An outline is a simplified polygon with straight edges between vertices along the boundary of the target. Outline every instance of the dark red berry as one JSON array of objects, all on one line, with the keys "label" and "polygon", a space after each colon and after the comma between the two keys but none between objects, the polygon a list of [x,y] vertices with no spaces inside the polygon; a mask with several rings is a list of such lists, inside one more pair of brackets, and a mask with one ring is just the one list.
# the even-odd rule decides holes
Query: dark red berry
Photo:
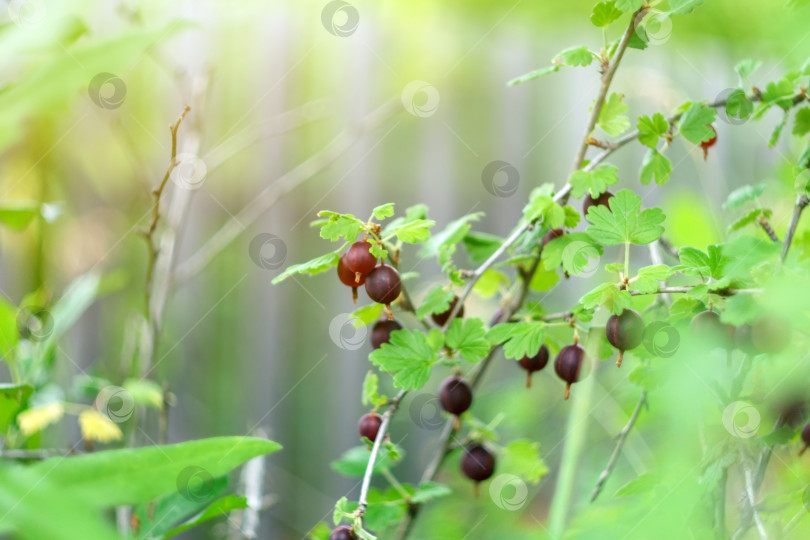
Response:
[{"label": "dark red berry", "polygon": [[337,267],[337,271],[340,281],[344,284],[352,288],[353,301],[356,303],[357,297],[357,288],[365,283],[365,276],[360,276],[360,282],[356,281],[356,274],[347,268],[345,260],[347,254],[345,252],[340,258]]},{"label": "dark red berry", "polygon": [[394,331],[402,329],[402,327],[396,320],[390,320],[386,318],[375,323],[371,331],[370,338],[370,342],[373,349],[377,349],[380,348],[382,344],[390,342],[390,334]]},{"label": "dark red berry", "polygon": [[729,348],[733,342],[734,327],[721,323],[719,313],[709,310],[697,314],[690,323],[690,327],[695,337],[699,340],[712,345]]},{"label": "dark red berry", "polygon": [[358,430],[361,437],[365,437],[374,442],[376,439],[382,421],[382,417],[373,412],[363,415],[358,422]]},{"label": "dark red berry", "polygon": [[585,351],[579,344],[574,344],[562,348],[557,355],[555,362],[555,370],[557,374],[566,384],[564,398],[568,399],[570,395],[570,386],[579,380],[585,359]]},{"label": "dark red berry", "polygon": [[714,134],[713,137],[706,141],[702,141],[700,144],[704,154],[704,160],[708,157],[708,149],[716,143],[717,139],[717,133],[714,127],[708,124],[707,127],[711,128]]},{"label": "dark red berry", "polygon": [[544,248],[546,244],[552,240],[561,236],[564,234],[564,230],[560,228],[551,229],[543,236],[542,241],[542,245]]},{"label": "dark red berry", "polygon": [[458,417],[470,408],[472,401],[472,391],[469,385],[460,377],[456,376],[452,376],[444,380],[439,389],[439,397],[442,407],[448,412],[456,416],[456,426],[458,429]]},{"label": "dark red berry", "polygon": [[479,444],[471,444],[465,448],[464,454],[461,460],[461,468],[464,475],[476,483],[476,496],[478,491],[477,484],[488,479],[494,474],[495,466],[495,457],[484,447]]},{"label": "dark red berry", "polygon": [[385,305],[390,308],[390,304],[396,300],[399,296],[401,291],[401,282],[399,274],[396,269],[388,265],[383,264],[376,267],[366,276],[365,285],[368,296],[374,301]]},{"label": "dark red berry", "polygon": [[620,315],[613,314],[608,320],[606,326],[606,336],[608,340],[613,346],[619,350],[619,354],[616,362],[617,368],[621,366],[624,351],[630,350],[636,347],[641,343],[644,332],[644,323],[640,314],[634,310],[630,309],[624,309]]},{"label": "dark red berry", "polygon": [[519,364],[523,369],[527,371],[526,386],[527,388],[531,387],[531,377],[534,372],[541,370],[545,367],[549,359],[549,353],[548,348],[542,344],[537,354],[531,357],[525,356],[519,360]]},{"label": "dark red berry", "polygon": [[329,540],[358,540],[357,536],[352,529],[348,526],[340,526],[332,531],[329,537]]},{"label": "dark red berry", "polygon": [[[435,313],[430,316],[436,324],[441,327],[445,325],[457,303],[460,299],[455,295],[451,302],[449,307],[446,311],[439,313]],[[459,309],[456,318],[462,318],[464,314],[464,309],[463,304]]]},{"label": "dark red berry", "polygon": [[370,252],[372,244],[366,241],[360,241],[353,244],[346,253],[346,265],[349,270],[356,273],[356,280],[360,276],[369,274],[375,267],[378,261]]},{"label": "dark red berry", "polygon": [[607,190],[595,199],[589,194],[591,193],[586,194],[583,205],[583,215],[587,217],[589,209],[595,206],[602,206],[609,207],[609,201],[614,195]]}]

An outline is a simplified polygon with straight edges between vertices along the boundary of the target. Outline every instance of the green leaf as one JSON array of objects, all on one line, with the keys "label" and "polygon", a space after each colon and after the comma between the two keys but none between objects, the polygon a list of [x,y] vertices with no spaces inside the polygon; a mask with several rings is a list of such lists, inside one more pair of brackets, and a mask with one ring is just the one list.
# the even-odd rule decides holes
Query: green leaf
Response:
[{"label": "green leaf", "polygon": [[356,309],[351,315],[350,320],[352,320],[355,327],[366,326],[370,325],[379,319],[382,313],[383,308],[383,304],[373,303]]},{"label": "green leaf", "polygon": [[616,0],[615,4],[618,9],[624,12],[632,12],[636,11],[642,7],[644,3],[644,0]]},{"label": "green leaf", "polygon": [[493,345],[504,343],[503,349],[505,357],[513,359],[520,359],[524,356],[533,356],[538,353],[543,342],[546,325],[540,321],[527,321],[515,323],[503,323],[495,326],[487,333],[487,338]]},{"label": "green leaf", "polygon": [[603,283],[584,295],[579,301],[585,308],[590,309],[603,305],[613,314],[620,314],[624,309],[632,308],[632,299],[628,291],[621,290],[613,283]]},{"label": "green leaf", "polygon": [[765,192],[767,186],[763,183],[755,185],[744,185],[732,191],[728,196],[723,205],[723,209],[736,209],[741,207],[750,201],[754,201]]},{"label": "green leaf", "polygon": [[493,254],[504,242],[504,238],[494,235],[473,231],[469,231],[463,240],[464,247],[468,254],[472,262],[480,262],[485,260]]},{"label": "green leaf", "polygon": [[792,428],[788,426],[781,426],[781,427],[761,437],[757,437],[757,441],[766,446],[781,445],[785,445],[791,443],[796,438],[797,432]]},{"label": "green leaf", "polygon": [[796,112],[794,127],[792,131],[793,135],[799,136],[803,136],[810,132],[810,107],[803,107]]},{"label": "green leaf", "polygon": [[[345,476],[352,477],[363,477],[369,461],[370,453],[369,449],[364,445],[351,448],[343,453],[338,460],[331,462],[332,469]],[[390,469],[395,463],[391,458],[391,453],[387,452],[380,452],[374,465],[373,470],[375,474],[385,469]]]},{"label": "green leaf", "polygon": [[466,215],[450,223],[439,233],[432,235],[430,239],[425,243],[420,252],[420,257],[431,257],[436,255],[446,248],[457,244],[465,238],[471,229],[471,223],[478,220],[484,215],[482,211]]},{"label": "green leaf", "polygon": [[591,64],[594,59],[594,56],[586,46],[580,46],[569,48],[559,53],[552,62],[555,64],[562,64],[568,66],[576,67],[578,66],[585,67]]},{"label": "green leaf", "polygon": [[707,141],[714,137],[716,134],[711,125],[715,120],[717,112],[715,109],[698,103],[692,103],[681,118],[679,129],[681,135],[689,141],[696,144]]},{"label": "green leaf", "polygon": [[654,488],[662,482],[658,475],[650,473],[645,473],[632,480],[617,490],[616,495],[617,497],[641,494],[650,492]]},{"label": "green leaf", "polygon": [[640,116],[637,120],[637,128],[640,134],[638,138],[641,143],[653,149],[657,146],[659,137],[664,136],[669,129],[669,123],[662,113],[655,113],[652,117],[646,116]]},{"label": "green leaf", "polygon": [[484,272],[474,286],[473,291],[483,298],[490,298],[503,288],[504,289],[509,286],[510,280],[508,276],[501,271],[490,268]]},{"label": "green leaf", "polygon": [[762,315],[763,311],[762,307],[758,304],[752,295],[748,294],[738,294],[726,299],[725,308],[720,314],[720,318],[723,322],[737,326],[754,322],[758,318]]},{"label": "green leaf", "polygon": [[617,168],[610,165],[603,165],[592,171],[579,170],[574,172],[568,180],[572,187],[571,193],[574,198],[580,198],[584,195],[586,191],[590,193],[591,197],[596,198],[607,190],[609,185],[615,185],[618,181]]},{"label": "green leaf", "polygon": [[789,110],[785,110],[782,119],[776,124],[770,137],[768,143],[768,148],[773,148],[776,144],[783,130],[789,119],[790,115]]},{"label": "green leaf", "polygon": [[680,265],[673,267],[673,269],[682,273],[689,275],[719,279],[723,277],[723,271],[726,263],[732,259],[722,254],[721,246],[713,245],[709,245],[706,252],[693,247],[684,247],[679,250]]},{"label": "green leaf", "polygon": [[411,502],[419,504],[438,498],[444,497],[452,494],[452,490],[446,485],[435,482],[423,482],[418,487],[410,498]]},{"label": "green leaf", "polygon": [[548,472],[548,468],[543,460],[541,456],[539,444],[525,439],[511,441],[506,447],[502,458],[501,469],[504,473],[516,475],[531,483],[538,483]]},{"label": "green leaf", "polygon": [[593,24],[598,27],[605,27],[617,19],[622,15],[622,10],[617,9],[614,1],[603,1],[596,4],[593,9],[590,19]]},{"label": "green leaf", "polygon": [[362,400],[363,407],[372,405],[376,407],[382,405],[387,402],[387,397],[379,394],[378,390],[379,378],[377,374],[372,371],[368,371],[363,383]]},{"label": "green leaf", "polygon": [[563,207],[565,216],[564,221],[564,228],[573,228],[577,226],[581,220],[581,216],[578,210],[573,207],[569,205]]},{"label": "green leaf", "polygon": [[794,93],[794,82],[786,77],[778,81],[768,83],[765,90],[762,94],[762,101],[766,104],[779,106],[784,110],[789,109],[792,105],[792,97]]},{"label": "green leaf", "polygon": [[442,313],[448,310],[455,295],[453,291],[441,286],[437,286],[429,291],[416,312],[416,317],[420,319],[436,313]]},{"label": "green leaf", "polygon": [[394,385],[399,388],[408,390],[421,388],[427,381],[430,375],[432,367],[436,361],[436,355],[425,334],[419,331],[399,330],[391,334],[390,341],[371,353],[369,360],[383,371],[393,375]]},{"label": "green leaf", "polygon": [[767,216],[773,213],[769,210],[761,209],[757,208],[748,212],[732,223],[729,227],[729,231],[734,232],[739,230],[749,225],[756,223],[760,215],[765,215]]},{"label": "green leaf", "polygon": [[176,490],[184,474],[193,469],[198,469],[207,476],[217,477],[225,474],[242,463],[254,457],[278,451],[282,446],[266,439],[247,437],[219,437],[169,445],[106,451],[65,458],[50,458],[32,466],[27,469],[42,477],[47,477],[54,484],[68,487],[72,492],[100,507],[109,507],[126,504],[144,503]]},{"label": "green leaf", "polygon": [[134,402],[139,405],[158,409],[162,409],[164,404],[163,390],[161,386],[154,381],[147,379],[138,379],[132,378],[125,381],[122,386],[131,396]]},{"label": "green leaf", "polygon": [[623,94],[613,92],[605,102],[600,112],[597,126],[610,136],[616,136],[630,128],[630,119],[623,114],[628,110],[628,106],[624,102],[624,98]]},{"label": "green leaf", "polygon": [[586,233],[577,232],[565,234],[550,241],[543,249],[541,257],[544,268],[552,269],[562,265],[565,271],[573,275],[577,275],[589,267],[588,260],[597,260],[603,251],[600,245]]},{"label": "green leaf", "polygon": [[645,155],[640,171],[640,180],[643,185],[648,185],[654,178],[657,185],[663,185],[668,182],[672,171],[672,165],[669,159],[652,147]]},{"label": "green leaf", "polygon": [[168,531],[163,538],[168,539],[173,537],[210,520],[229,514],[232,510],[248,508],[247,498],[235,495],[229,495],[216,501],[212,504],[204,511],[187,522]]},{"label": "green leaf", "polygon": [[762,62],[758,60],[744,59],[735,65],[734,69],[738,74],[740,78],[741,87],[745,85],[745,81],[749,78],[752,73],[761,66]]},{"label": "green leaf", "polygon": [[394,215],[394,203],[388,203],[375,207],[372,212],[373,215],[376,220],[383,220]]},{"label": "green leaf", "polygon": [[422,219],[417,219],[404,222],[386,229],[386,237],[390,235],[396,235],[399,240],[406,243],[420,243],[424,242],[430,238],[430,230],[435,224],[434,220]]},{"label": "green leaf", "polygon": [[635,244],[648,244],[658,239],[665,229],[660,225],[666,218],[660,208],[653,208],[641,210],[641,197],[629,190],[622,190],[609,200],[609,209],[602,206],[591,207],[587,217],[590,223],[586,232],[595,240],[604,245],[614,245],[628,242]]},{"label": "green leaf", "polygon": [[[333,513],[333,521],[334,525],[339,525],[345,516],[350,513],[348,505],[348,500],[345,496],[342,497],[336,502]],[[362,470],[365,471],[365,465]],[[334,462],[333,467],[334,469]]]},{"label": "green leaf", "polygon": [[292,265],[287,268],[270,282],[275,285],[296,274],[302,274],[315,275],[326,271],[333,267],[337,266],[340,258],[340,252],[344,249],[343,247],[333,252],[325,254],[303,263]]},{"label": "green leaf", "polygon": [[524,216],[527,221],[534,222],[542,219],[542,224],[548,228],[558,228],[564,225],[566,218],[566,213],[562,206],[555,202],[552,197],[536,189],[530,196],[529,203],[524,207],[523,212]]},{"label": "green leaf", "polygon": [[484,328],[483,321],[478,318],[471,318],[469,319],[454,319],[451,324],[446,334],[446,345],[457,352],[465,360],[471,363],[475,363],[488,354],[490,349],[490,344],[486,338],[487,333]]},{"label": "green leaf", "polygon": [[553,65],[531,71],[508,81],[507,85],[515,85],[527,82],[560,70],[560,65]]},{"label": "green leaf", "polygon": [[0,296],[0,354],[4,357],[8,357],[17,345],[19,338],[19,334],[17,318],[18,308]]},{"label": "green leaf", "polygon": [[327,219],[320,224],[320,236],[331,241],[336,241],[342,238],[346,241],[350,242],[354,242],[365,226],[363,222],[351,214],[341,214],[329,211],[318,212],[318,216],[327,217]]},{"label": "green leaf", "polygon": [[754,105],[748,98],[742,89],[736,89],[731,92],[727,98],[727,102],[725,106],[726,115],[730,117],[743,120],[749,118],[752,114],[754,110]]},{"label": "green leaf", "polygon": [[0,205],[0,224],[14,231],[23,231],[40,213],[40,203],[33,201],[3,201]]}]

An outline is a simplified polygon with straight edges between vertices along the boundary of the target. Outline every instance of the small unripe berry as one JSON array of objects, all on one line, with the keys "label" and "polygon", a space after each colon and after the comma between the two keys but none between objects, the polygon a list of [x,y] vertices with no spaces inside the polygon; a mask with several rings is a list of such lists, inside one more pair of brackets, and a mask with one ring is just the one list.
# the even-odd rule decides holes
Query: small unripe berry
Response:
[{"label": "small unripe berry", "polygon": [[479,444],[472,444],[467,446],[461,460],[461,467],[463,474],[476,483],[476,496],[478,493],[478,488],[477,484],[488,479],[494,474],[495,466],[495,457],[484,447]]},{"label": "small unripe berry", "polygon": [[734,328],[721,322],[719,313],[709,310],[696,314],[690,323],[690,328],[694,336],[699,340],[712,345],[728,348],[732,346],[734,334]]},{"label": "small unripe berry", "polygon": [[531,387],[531,377],[534,372],[541,370],[545,367],[549,359],[549,353],[548,348],[542,344],[537,354],[531,357],[525,356],[519,360],[519,364],[523,369],[527,371],[526,386],[527,388]]},{"label": "small unripe berry", "polygon": [[[450,303],[449,307],[446,311],[439,313],[435,313],[431,315],[432,320],[440,327],[444,326],[449,318],[453,310],[457,304],[459,300],[458,296],[454,296]],[[462,318],[464,314],[464,309],[463,304],[459,309],[456,318]]]},{"label": "small unripe berry", "polygon": [[352,529],[348,526],[340,526],[332,531],[329,537],[329,540],[358,540],[357,536]]},{"label": "small unripe berry", "polygon": [[379,349],[384,343],[388,343],[390,340],[390,334],[395,331],[403,328],[396,320],[391,320],[385,319],[377,321],[372,328],[370,335],[370,342],[373,349]]},{"label": "small unripe berry", "polygon": [[617,367],[621,366],[624,351],[633,349],[641,343],[644,332],[644,323],[640,314],[634,310],[630,309],[624,309],[620,315],[613,314],[608,320],[606,326],[606,336],[608,340],[613,346],[619,350],[618,358],[616,363]]},{"label": "small unripe berry", "polygon": [[568,399],[570,395],[570,389],[571,385],[580,380],[580,377],[585,359],[585,351],[578,343],[561,348],[555,360],[555,371],[560,378],[566,383],[564,398]]},{"label": "small unripe berry", "polygon": [[346,267],[346,254],[344,253],[340,258],[337,267],[337,272],[340,280],[343,284],[352,288],[352,294],[353,300],[356,304],[357,298],[357,288],[365,283],[365,276],[361,275],[360,280],[356,281],[356,274]]},{"label": "small unripe berry", "polygon": [[374,268],[374,270],[366,276],[365,282],[365,286],[368,296],[374,301],[386,305],[390,310],[390,304],[398,298],[401,292],[401,281],[398,272],[391,266],[383,264]]},{"label": "small unripe berry", "polygon": [[361,437],[365,437],[372,442],[375,442],[382,421],[382,417],[373,412],[365,414],[361,417],[358,423],[358,430]]}]

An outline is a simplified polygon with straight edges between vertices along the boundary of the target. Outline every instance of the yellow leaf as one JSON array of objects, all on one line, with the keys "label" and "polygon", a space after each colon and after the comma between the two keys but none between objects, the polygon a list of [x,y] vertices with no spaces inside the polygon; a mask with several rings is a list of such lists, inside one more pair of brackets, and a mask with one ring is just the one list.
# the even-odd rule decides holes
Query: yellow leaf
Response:
[{"label": "yellow leaf", "polygon": [[80,414],[78,420],[81,429],[82,435],[85,439],[98,441],[104,443],[114,440],[120,440],[122,437],[122,433],[118,426],[94,409],[87,409]]},{"label": "yellow leaf", "polygon": [[40,431],[47,426],[61,419],[64,414],[64,405],[60,402],[53,402],[46,405],[31,408],[21,413],[17,417],[17,421],[20,428],[24,435],[29,436]]}]

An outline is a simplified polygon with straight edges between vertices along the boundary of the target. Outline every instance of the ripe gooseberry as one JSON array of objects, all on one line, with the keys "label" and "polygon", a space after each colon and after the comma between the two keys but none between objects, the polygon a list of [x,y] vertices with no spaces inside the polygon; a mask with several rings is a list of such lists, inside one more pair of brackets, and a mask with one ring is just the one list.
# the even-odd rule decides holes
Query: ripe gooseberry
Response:
[{"label": "ripe gooseberry", "polygon": [[566,384],[564,399],[568,399],[570,395],[570,388],[572,384],[580,380],[580,376],[585,358],[585,351],[581,346],[576,343],[565,347],[560,350],[555,360],[555,372]]},{"label": "ripe gooseberry", "polygon": [[554,228],[556,229],[551,229],[543,236],[542,241],[542,246],[545,247],[547,243],[554,239],[564,235],[564,230],[561,228]]},{"label": "ripe gooseberry", "polygon": [[377,263],[376,258],[371,254],[370,250],[372,246],[368,241],[363,240],[354,243],[346,253],[345,265],[351,271],[355,273],[355,281],[359,283],[362,276],[366,275],[373,271]]},{"label": "ripe gooseberry", "polygon": [[527,389],[531,387],[531,377],[534,372],[541,370],[545,367],[549,359],[549,349],[544,345],[541,346],[537,354],[531,357],[525,356],[519,360],[519,364],[523,369],[527,371],[526,384]]},{"label": "ripe gooseberry", "polygon": [[588,192],[586,195],[583,204],[583,214],[587,219],[587,216],[589,209],[595,206],[602,206],[609,207],[609,201],[614,195],[608,191],[606,191],[598,196],[597,198],[593,198]]},{"label": "ripe gooseberry", "polygon": [[356,274],[350,270],[346,265],[346,252],[340,257],[337,267],[338,277],[343,284],[352,288],[352,294],[353,302],[356,303],[357,299],[357,288],[365,283],[365,276],[360,276],[360,282],[356,281]]},{"label": "ripe gooseberry", "polygon": [[396,269],[388,265],[383,264],[374,268],[365,278],[365,286],[368,296],[374,301],[385,305],[388,311],[389,319],[393,320],[393,315],[390,311],[390,304],[398,298],[401,292],[401,282],[399,274]]},{"label": "ripe gooseberry", "polygon": [[443,409],[455,416],[455,426],[458,431],[460,425],[459,416],[470,408],[472,401],[472,390],[465,380],[457,376],[451,376],[443,381],[439,389],[439,398]]},{"label": "ripe gooseberry", "polygon": [[611,345],[618,349],[619,352],[616,363],[617,367],[621,366],[624,351],[633,349],[641,343],[644,332],[644,323],[642,318],[639,313],[631,309],[624,309],[620,315],[613,314],[608,320],[606,326],[606,336]]},{"label": "ripe gooseberry", "polygon": [[803,448],[800,450],[799,455],[802,455],[807,449],[810,445],[810,423],[806,423],[802,429],[801,434],[801,438],[804,444]]},{"label": "ripe gooseberry", "polygon": [[480,444],[474,443],[465,448],[464,454],[461,460],[461,468],[464,475],[475,482],[475,495],[478,496],[479,492],[479,483],[488,479],[494,474],[495,466],[495,456]]},{"label": "ripe gooseberry", "polygon": [[370,335],[370,343],[373,349],[378,349],[385,343],[390,342],[390,334],[395,331],[403,328],[396,320],[390,320],[386,318],[376,322],[372,328]]},{"label": "ripe gooseberry", "polygon": [[368,439],[373,443],[376,439],[380,426],[382,423],[382,417],[374,412],[365,414],[361,417],[358,423],[358,429],[360,436]]},{"label": "ripe gooseberry", "polygon": [[[448,320],[453,310],[459,301],[458,296],[454,296],[450,303],[449,307],[447,310],[440,313],[435,313],[431,315],[432,320],[440,327],[444,326]],[[464,309],[463,304],[459,309],[456,318],[462,318],[464,314]]]},{"label": "ripe gooseberry", "polygon": [[332,531],[329,537],[329,540],[358,540],[357,536],[352,529],[348,526],[340,526]]}]

